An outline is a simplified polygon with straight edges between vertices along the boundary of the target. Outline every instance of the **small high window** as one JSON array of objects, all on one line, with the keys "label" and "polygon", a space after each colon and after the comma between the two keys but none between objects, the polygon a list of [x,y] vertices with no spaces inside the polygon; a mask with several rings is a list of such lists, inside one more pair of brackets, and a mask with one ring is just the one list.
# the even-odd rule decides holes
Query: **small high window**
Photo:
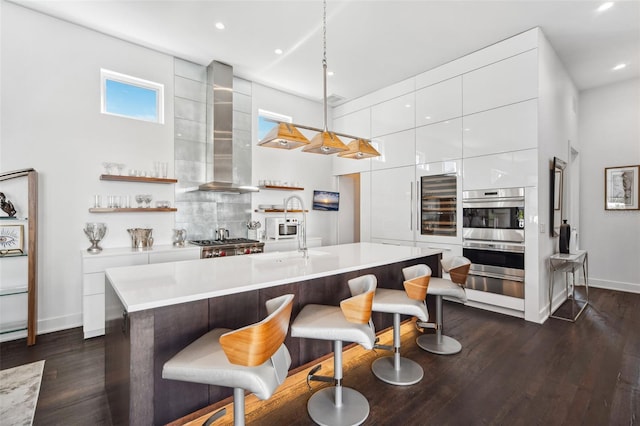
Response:
[{"label": "small high window", "polygon": [[261,141],[267,134],[276,124],[272,120],[276,120],[281,122],[285,122],[292,123],[292,117],[260,109],[258,111],[258,141]]},{"label": "small high window", "polygon": [[101,68],[101,113],[164,124],[164,85],[150,81],[106,70]]}]

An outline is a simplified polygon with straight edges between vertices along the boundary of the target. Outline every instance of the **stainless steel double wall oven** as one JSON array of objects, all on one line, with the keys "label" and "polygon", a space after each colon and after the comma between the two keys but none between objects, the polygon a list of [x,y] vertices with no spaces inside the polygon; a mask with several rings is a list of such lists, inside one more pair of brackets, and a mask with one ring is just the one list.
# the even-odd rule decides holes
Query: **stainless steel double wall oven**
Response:
[{"label": "stainless steel double wall oven", "polygon": [[472,261],[467,284],[467,288],[524,299],[525,222],[524,211],[524,188],[506,188],[463,192],[463,255]]}]

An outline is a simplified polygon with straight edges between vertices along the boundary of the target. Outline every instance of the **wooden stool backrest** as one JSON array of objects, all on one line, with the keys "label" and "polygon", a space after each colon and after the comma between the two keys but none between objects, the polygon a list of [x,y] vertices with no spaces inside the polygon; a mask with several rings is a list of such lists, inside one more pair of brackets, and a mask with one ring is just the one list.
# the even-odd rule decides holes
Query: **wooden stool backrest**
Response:
[{"label": "wooden stool backrest", "polygon": [[428,288],[428,286],[432,273],[431,268],[425,264],[417,264],[402,269],[403,275],[405,280],[403,284],[408,297],[415,300],[425,300]]},{"label": "wooden stool backrest", "polygon": [[267,301],[266,305],[269,315],[263,320],[257,323],[223,334],[219,341],[229,361],[234,364],[246,366],[258,366],[270,359],[283,343],[288,331],[290,318],[292,310],[293,294],[287,294]]},{"label": "wooden stool backrest", "polygon": [[349,280],[348,283],[352,297],[341,301],[340,306],[345,318],[350,322],[358,324],[366,324],[370,322],[373,299],[377,285],[377,280],[374,275],[370,274]]},{"label": "wooden stool backrest", "polygon": [[471,262],[470,260],[462,256],[456,256],[451,258],[441,260],[441,263],[444,270],[449,273],[452,282],[464,287],[465,286]]}]

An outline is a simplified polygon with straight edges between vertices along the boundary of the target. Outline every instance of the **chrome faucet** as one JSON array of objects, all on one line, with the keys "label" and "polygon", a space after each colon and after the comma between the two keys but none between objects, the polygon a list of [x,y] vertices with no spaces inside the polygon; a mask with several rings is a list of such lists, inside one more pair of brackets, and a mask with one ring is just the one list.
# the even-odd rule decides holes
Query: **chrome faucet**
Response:
[{"label": "chrome faucet", "polygon": [[286,223],[288,205],[291,200],[295,198],[299,202],[303,217],[302,223],[298,223],[298,251],[302,252],[305,259],[308,258],[308,252],[306,236],[306,213],[303,200],[297,195],[293,195],[285,199],[284,204],[284,218]]}]

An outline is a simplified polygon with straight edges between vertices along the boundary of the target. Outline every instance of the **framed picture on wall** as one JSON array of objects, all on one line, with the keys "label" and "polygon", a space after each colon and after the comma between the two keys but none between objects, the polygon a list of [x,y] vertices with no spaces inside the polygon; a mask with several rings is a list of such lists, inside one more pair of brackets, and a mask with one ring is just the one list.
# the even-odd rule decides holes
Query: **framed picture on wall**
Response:
[{"label": "framed picture on wall", "polygon": [[633,166],[613,167],[605,168],[605,210],[640,210],[639,199],[638,201],[640,182],[640,165]]},{"label": "framed picture on wall", "polygon": [[19,253],[23,253],[24,243],[23,237],[24,235],[24,225],[21,224],[17,225],[0,225],[0,254],[2,255]]}]

